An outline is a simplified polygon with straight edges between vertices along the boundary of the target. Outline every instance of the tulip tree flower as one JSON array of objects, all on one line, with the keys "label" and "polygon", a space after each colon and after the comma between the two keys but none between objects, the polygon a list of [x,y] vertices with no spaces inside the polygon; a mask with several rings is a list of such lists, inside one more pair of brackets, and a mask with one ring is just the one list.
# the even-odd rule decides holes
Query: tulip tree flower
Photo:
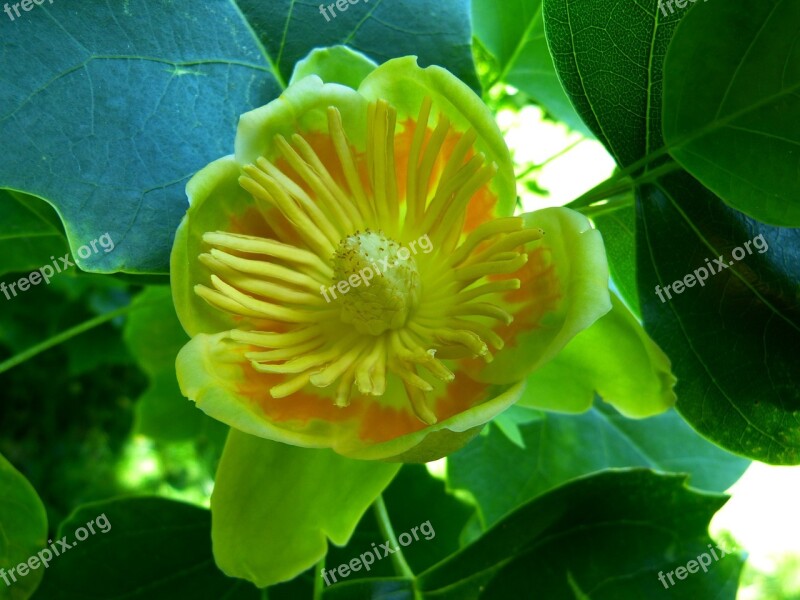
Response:
[{"label": "tulip tree flower", "polygon": [[488,421],[519,399],[526,377],[557,355],[567,342],[610,310],[607,263],[600,235],[581,214],[560,207],[515,216],[515,181],[510,154],[489,110],[469,88],[441,67],[420,68],[412,56],[387,62],[368,75],[356,89],[309,76],[291,84],[278,99],[241,117],[233,154],[208,165],[188,183],[190,207],[178,231],[172,255],[172,288],[178,314],[191,339],[178,356],[177,369],[182,392],[210,416],[253,436],[307,448],[328,448],[345,457],[409,462],[439,458],[462,446]]}]

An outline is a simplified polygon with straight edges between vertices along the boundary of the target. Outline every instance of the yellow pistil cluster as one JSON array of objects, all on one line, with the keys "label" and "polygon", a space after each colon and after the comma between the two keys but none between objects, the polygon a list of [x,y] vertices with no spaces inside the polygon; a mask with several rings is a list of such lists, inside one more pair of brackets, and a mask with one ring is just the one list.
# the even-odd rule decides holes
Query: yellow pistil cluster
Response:
[{"label": "yellow pistil cluster", "polygon": [[[382,100],[370,105],[367,113],[367,152],[356,155],[347,138],[339,111],[332,106],[327,112],[329,132],[345,182],[340,186],[309,143],[299,134],[288,140],[279,135],[273,140],[281,158],[273,162],[263,157],[245,168],[239,184],[251,194],[268,224],[273,224],[276,209],[292,225],[303,244],[222,232],[205,233],[203,239],[210,249],[199,257],[211,273],[210,286],[196,285],[195,292],[215,307],[233,314],[280,323],[271,331],[231,331],[231,339],[261,349],[245,355],[256,371],[286,376],[269,391],[274,398],[287,397],[308,385],[324,388],[336,384],[334,402],[347,407],[354,392],[379,397],[386,394],[388,373],[401,379],[414,413],[428,425],[437,422],[431,398],[436,382],[450,383],[455,376],[444,360],[482,356],[488,362],[504,343],[492,327],[509,324],[513,317],[496,302],[498,295],[520,287],[519,279],[488,280],[489,275],[513,274],[528,261],[522,246],[541,237],[543,232],[524,230],[521,218],[506,218],[484,223],[463,238],[468,202],[496,175],[497,167],[474,149],[477,136],[473,129],[460,134],[442,170],[436,170],[446,139],[457,134],[443,114],[430,132],[432,102],[425,99],[410,146],[404,198],[400,199],[395,158],[397,111]],[[358,285],[332,298],[322,292],[360,273],[363,284],[367,266],[376,268],[368,285]],[[401,247],[423,235],[428,236],[434,251],[401,260],[397,257]],[[282,160],[301,181],[291,178],[276,165]],[[366,168],[366,186],[359,171]]]}]

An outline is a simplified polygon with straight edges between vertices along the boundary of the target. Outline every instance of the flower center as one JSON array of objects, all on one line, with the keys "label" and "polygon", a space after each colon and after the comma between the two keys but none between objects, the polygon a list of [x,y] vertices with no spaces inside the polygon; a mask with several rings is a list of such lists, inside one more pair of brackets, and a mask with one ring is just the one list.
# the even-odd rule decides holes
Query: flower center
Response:
[{"label": "flower center", "polygon": [[342,239],[333,257],[334,284],[327,292],[334,297],[341,307],[341,320],[354,326],[358,332],[376,336],[388,330],[399,329],[405,325],[411,312],[418,306],[420,295],[420,279],[415,260],[407,248],[402,248],[399,243],[378,232],[367,229]]}]

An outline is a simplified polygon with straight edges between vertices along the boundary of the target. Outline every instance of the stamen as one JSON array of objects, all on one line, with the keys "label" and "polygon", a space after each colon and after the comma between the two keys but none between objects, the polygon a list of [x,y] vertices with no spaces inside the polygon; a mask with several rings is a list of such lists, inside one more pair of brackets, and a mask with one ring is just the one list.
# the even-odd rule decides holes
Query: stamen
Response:
[{"label": "stamen", "polygon": [[448,314],[456,316],[483,316],[502,321],[505,325],[509,325],[514,321],[513,316],[501,308],[494,304],[483,302],[472,302],[474,303],[457,304],[450,310]]},{"label": "stamen", "polygon": [[321,334],[317,325],[311,325],[303,328],[284,333],[279,333],[255,331],[244,331],[236,329],[229,332],[229,337],[235,341],[256,346],[268,348],[287,348],[307,341]]},{"label": "stamen", "polygon": [[353,364],[355,360],[368,344],[369,339],[362,339],[359,343],[339,358],[327,366],[321,371],[312,375],[310,380],[312,384],[318,387],[327,387],[335,381]]},{"label": "stamen", "polygon": [[229,267],[209,254],[201,254],[198,259],[215,274],[224,277],[227,283],[242,290],[275,300],[298,305],[323,305],[324,301],[319,294],[312,294],[295,290],[291,288],[266,281],[258,278],[248,277]]},{"label": "stamen", "polygon": [[325,258],[331,254],[333,250],[332,243],[301,209],[296,205],[287,192],[268,175],[253,165],[249,165],[243,168],[246,175],[239,178],[240,185],[253,196],[256,201],[265,202],[276,207],[295,227],[297,232],[306,242],[321,258]]},{"label": "stamen", "polygon": [[278,305],[258,300],[246,295],[224,282],[218,276],[211,274],[211,281],[218,291],[250,310],[260,314],[261,318],[281,320],[290,323],[305,323],[317,321],[319,312],[303,311],[282,307]]},{"label": "stamen", "polygon": [[522,217],[509,217],[486,222],[482,223],[471,232],[451,256],[448,262],[448,266],[454,266],[459,264],[465,260],[481,242],[495,235],[522,230],[523,224]]},{"label": "stamen", "polygon": [[[320,183],[318,178],[311,168],[287,141],[279,134],[275,139],[275,143],[288,163],[303,180],[319,195],[318,199],[323,202],[315,202],[306,194],[304,190],[281,172],[262,156],[257,159],[258,166],[268,173],[294,196],[320,229],[333,244],[348,230],[349,226],[343,226],[341,222],[336,219],[332,223],[328,215],[319,207],[327,208],[328,212],[332,209],[331,203],[326,201],[325,188]],[[332,224],[336,223],[340,226],[339,230]],[[332,204],[336,205],[335,200]]]},{"label": "stamen", "polygon": [[330,266],[324,262],[315,254],[306,250],[287,244],[264,238],[239,234],[220,232],[210,232],[204,234],[202,238],[204,242],[210,245],[252,254],[262,254],[307,266],[315,268],[326,278],[330,278],[333,272]]},{"label": "stamen", "polygon": [[433,391],[433,386],[418,375],[415,371],[413,366],[398,359],[393,359],[390,363],[390,370],[401,378],[408,386],[412,386],[423,391]]},{"label": "stamen", "polygon": [[329,107],[328,114],[329,131],[332,137],[336,151],[344,172],[350,192],[355,202],[345,206],[352,206],[352,211],[356,211],[355,215],[351,214],[354,223],[359,222],[359,216],[361,225],[369,224],[376,227],[376,216],[374,212],[374,208],[368,200],[361,181],[343,126],[342,118],[339,110],[334,107]]},{"label": "stamen", "polygon": [[524,266],[528,260],[528,254],[517,254],[515,258],[511,259],[483,263],[455,268],[454,273],[456,280],[461,281],[475,280],[487,275],[494,274],[510,274],[514,273]]},{"label": "stamen", "polygon": [[198,284],[193,287],[195,293],[200,297],[213,306],[226,312],[242,316],[263,319],[263,314],[258,311],[252,310],[242,305],[231,298],[201,284]]},{"label": "stamen", "polygon": [[319,348],[325,341],[323,337],[318,337],[304,344],[262,352],[251,352],[245,353],[245,358],[254,362],[272,362],[280,360],[288,360],[305,353]]},{"label": "stamen", "polygon": [[299,391],[308,384],[311,376],[311,372],[306,372],[286,380],[286,381],[270,388],[270,395],[274,398],[278,399],[287,397]]},{"label": "stamen", "polygon": [[424,211],[426,196],[418,195],[417,178],[421,152],[425,137],[433,101],[427,95],[423,100],[419,115],[416,124],[412,144],[409,152],[407,178],[407,213],[406,228],[415,228]]},{"label": "stamen", "polygon": [[211,256],[229,267],[246,274],[280,280],[316,293],[323,281],[276,264],[267,262],[241,258],[216,249],[211,249]]},{"label": "stamen", "polygon": [[404,382],[406,392],[416,416],[422,421],[428,425],[432,425],[436,424],[438,420],[434,412],[428,405],[426,397],[424,392],[416,387]]},{"label": "stamen", "polygon": [[417,201],[423,208],[426,206],[434,167],[436,160],[439,156],[442,146],[450,127],[450,122],[444,115],[440,115],[438,124],[431,137],[425,151],[419,170],[419,175],[416,193],[417,197]]},{"label": "stamen", "polygon": [[349,232],[364,225],[353,205],[352,201],[347,198],[309,143],[300,135],[295,134],[292,138],[304,159],[311,165],[314,171],[310,173],[311,177],[308,182],[333,213],[334,218],[345,232]]}]

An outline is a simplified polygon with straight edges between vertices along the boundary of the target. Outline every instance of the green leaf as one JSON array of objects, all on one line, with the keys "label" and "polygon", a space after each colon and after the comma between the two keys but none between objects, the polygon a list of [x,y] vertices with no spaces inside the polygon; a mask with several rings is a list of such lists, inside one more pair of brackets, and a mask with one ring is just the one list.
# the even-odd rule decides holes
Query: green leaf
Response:
[{"label": "green leaf", "polygon": [[[678,381],[678,411],[702,434],[731,451],[777,465],[800,463],[800,384],[800,369],[795,354],[800,341],[800,317],[796,300],[800,270],[797,231],[768,227],[727,207],[687,173],[679,171],[637,191],[637,279],[643,319],[647,331],[669,356]],[[662,88],[665,53],[679,20],[703,6],[664,16],[656,0],[649,0],[633,9],[619,0],[544,0],[546,29],[559,74],[583,118],[622,166],[630,166],[648,156],[662,147],[662,93],[672,94]],[[672,284],[717,258],[730,264],[732,251],[762,234],[770,249],[767,254],[748,255],[702,285],[697,285],[664,304],[656,297],[656,286]],[[708,77],[717,68],[706,62]],[[706,86],[697,84],[694,94],[702,93]]]},{"label": "green leaf", "polygon": [[420,66],[425,67],[434,64],[444,67],[476,91],[479,87],[471,52],[470,0],[439,0],[432,2],[425,0],[358,0],[348,3],[343,10],[333,6],[335,16],[330,16],[330,1],[325,2],[327,17],[323,16],[318,3],[300,3],[293,0],[236,0],[244,14],[253,27],[284,80],[289,80],[296,63],[316,47],[346,45],[381,63],[392,58],[411,55],[418,56]]},{"label": "green leaf", "polygon": [[542,0],[506,0],[501,11],[494,0],[473,0],[472,7],[474,34],[495,59],[497,71],[494,82],[504,82],[524,92],[535,100],[561,121],[586,135],[592,134],[576,113],[559,80],[546,41],[542,13]]},{"label": "green leaf", "polygon": [[651,339],[618,297],[612,293],[612,310],[574,338],[553,360],[529,376],[520,405],[534,408],[570,412],[582,412],[590,408],[596,392],[606,401],[630,418],[641,418],[664,412],[675,403],[675,394],[672,389],[675,383],[667,356]]},{"label": "green leaf", "polygon": [[448,458],[448,486],[453,489],[467,491],[476,501],[486,525],[491,526],[506,514],[531,499],[574,478],[605,469],[638,466],[673,472],[689,473],[691,487],[718,492],[726,490],[741,476],[750,462],[716,448],[698,435],[673,411],[645,420],[635,421],[623,417],[612,408],[600,403],[587,413],[575,416],[549,413],[546,418],[520,427],[526,447],[523,451],[494,430],[486,437],[479,437],[462,450]]},{"label": "green leaf", "polygon": [[326,553],[328,539],[340,546],[346,544],[367,508],[392,480],[401,465],[378,462],[361,461],[345,458],[327,449],[306,449],[270,441],[232,430],[220,464],[212,500],[214,553],[218,566],[229,575],[249,580],[262,587],[289,580],[317,563]]},{"label": "green leaf", "polygon": [[13,272],[31,271],[51,262],[50,256],[63,256],[68,250],[64,233],[58,216],[49,204],[36,197],[8,190],[0,190],[0,276]]},{"label": "green leaf", "polygon": [[46,198],[60,213],[73,250],[107,232],[117,245],[113,252],[77,260],[82,268],[93,271],[166,272],[173,234],[186,208],[184,186],[194,172],[212,160],[230,152],[239,115],[274,98],[281,89],[249,28],[232,2],[199,3],[183,0],[156,3],[133,0],[123,3],[87,2],[77,12],[67,2],[48,3],[23,16],[25,22],[5,23],[2,42],[4,67],[0,75],[0,133],[6,152],[0,168],[0,185]]},{"label": "green leaf", "polygon": [[800,4],[795,0],[743,0],[738,2],[713,2],[699,4],[685,16],[670,46],[664,69],[664,134],[672,155],[694,176],[732,207],[770,225],[800,226],[800,157],[800,50],[797,43],[797,24],[800,20]]},{"label": "green leaf", "polygon": [[632,6],[627,0],[544,0],[545,31],[556,69],[567,93],[578,113],[621,166],[627,166],[662,146],[661,121],[663,62],[670,39],[681,16],[681,10],[665,17],[658,8],[659,0],[643,0]]},{"label": "green leaf", "polygon": [[[211,516],[208,510],[177,502],[158,498],[130,498],[82,506],[59,526],[58,537],[67,536],[67,543],[76,545],[53,559],[36,599],[49,600],[82,600],[88,598],[124,598],[128,600],[150,600],[154,598],[222,598],[233,600],[258,600],[261,593],[250,584],[225,577],[214,565],[210,542]],[[91,521],[95,534],[87,534],[85,541],[77,541],[76,534],[82,526],[86,532]]]},{"label": "green leaf", "polygon": [[44,573],[40,560],[36,560],[37,568],[20,577],[18,570],[12,574],[7,572],[27,562],[46,546],[48,524],[44,505],[28,480],[11,465],[4,457],[0,454],[0,567],[5,568],[1,572],[4,580],[0,587],[0,600],[24,600],[30,597],[39,585]]},{"label": "green leaf", "polygon": [[[598,600],[657,597],[663,589],[658,577],[660,571],[670,572],[709,551],[708,522],[725,501],[725,496],[700,494],[686,488],[683,476],[659,475],[646,470],[626,470],[602,473],[572,482],[532,501],[510,515],[472,545],[418,577],[417,584],[424,598],[469,600],[480,598],[513,598],[530,597],[532,581],[538,598],[590,598]],[[689,577],[668,589],[672,597],[684,599],[709,598],[734,600],[742,561],[737,555],[729,555],[716,562],[710,556],[708,572]]]},{"label": "green leaf", "polygon": [[[730,451],[773,464],[800,464],[800,364],[796,358],[800,342],[800,306],[796,300],[800,282],[800,229],[785,229],[767,226],[732,210],[686,173],[668,177],[639,191],[637,233],[639,237],[639,288],[645,322],[652,337],[672,359],[677,380],[678,410],[698,432]],[[690,275],[703,278],[701,268],[708,274],[702,286],[685,287],[680,294],[668,293],[662,288]],[[714,267],[715,274],[708,273],[709,264]],[[734,261],[734,252],[743,257]],[[722,271],[717,259],[727,268]]]},{"label": "green leaf", "polygon": [[175,374],[175,363],[178,352],[189,339],[180,324],[176,315],[169,287],[149,287],[134,300],[135,307],[125,325],[124,340],[141,368],[147,375],[150,381],[149,388],[137,399],[135,432],[166,442],[191,440],[211,430],[225,431],[225,426],[207,416],[181,394]]}]

